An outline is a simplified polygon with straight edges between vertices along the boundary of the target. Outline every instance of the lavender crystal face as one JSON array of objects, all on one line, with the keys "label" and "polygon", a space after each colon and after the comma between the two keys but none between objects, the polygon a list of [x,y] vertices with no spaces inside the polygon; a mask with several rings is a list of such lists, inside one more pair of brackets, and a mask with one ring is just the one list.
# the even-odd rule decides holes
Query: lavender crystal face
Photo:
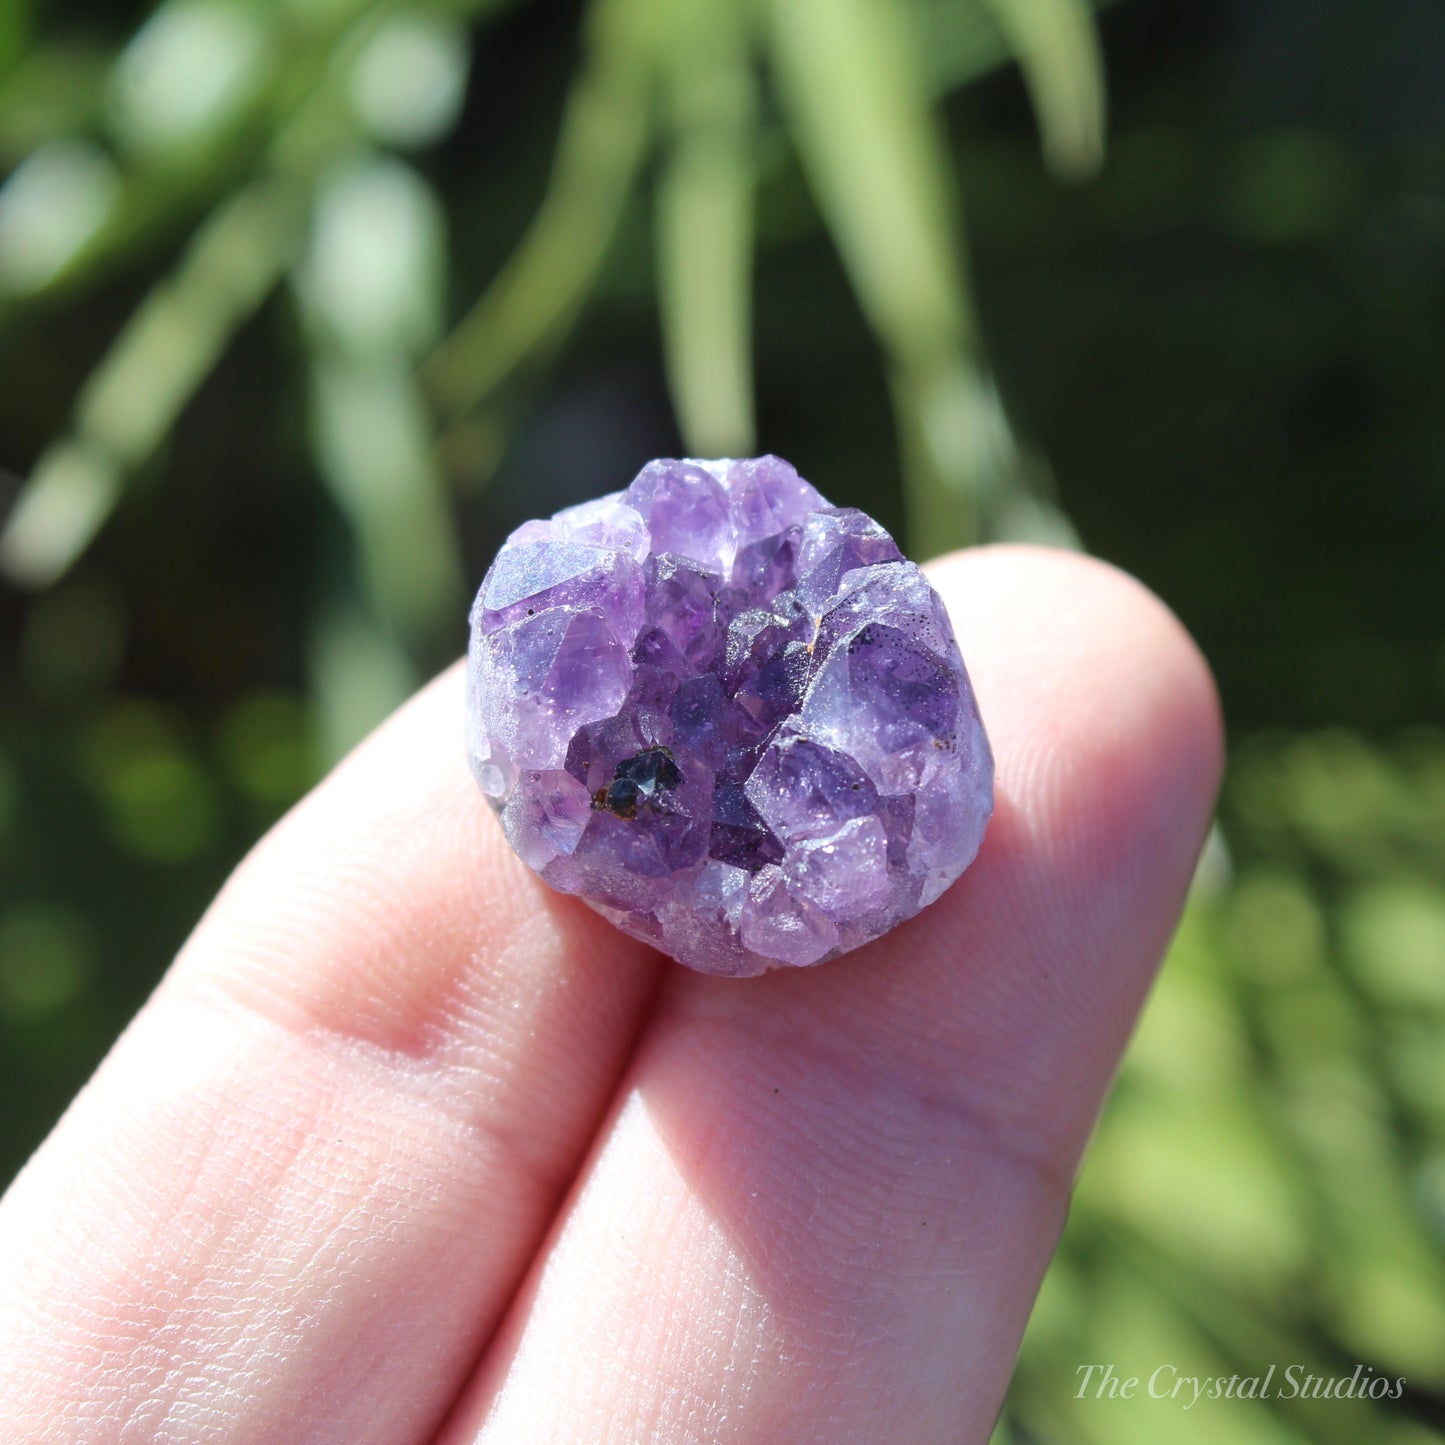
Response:
[{"label": "lavender crystal face", "polygon": [[518,854],[554,888],[580,896],[620,927],[700,971],[735,976],[821,962],[880,935],[936,899],[974,859],[992,810],[993,758],[942,600],[882,527],[858,510],[834,508],[786,462],[770,456],[747,460],[650,462],[624,491],[521,526],[507,541],[484,579],[471,615],[468,734],[471,767]]}]

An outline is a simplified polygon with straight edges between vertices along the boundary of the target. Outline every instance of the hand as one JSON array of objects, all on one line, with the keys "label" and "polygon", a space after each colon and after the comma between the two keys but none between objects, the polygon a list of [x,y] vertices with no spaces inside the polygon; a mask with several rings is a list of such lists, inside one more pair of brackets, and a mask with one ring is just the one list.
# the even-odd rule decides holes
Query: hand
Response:
[{"label": "hand", "polygon": [[930,569],[950,608],[997,754],[997,810],[978,862],[938,903],[876,943],[822,967],[729,981],[689,974],[537,882],[511,854],[461,759],[462,678],[455,668],[405,706],[270,834],[240,866],[140,1015],[0,1205],[0,1415],[13,1442],[468,1445],[472,1442],[946,1442],[987,1440],[1038,1283],[1059,1235],[1079,1157],[1179,908],[1210,814],[1221,762],[1217,705],[1205,665],[1175,620],[1139,585],[1093,560],[998,547],[943,560]]}]

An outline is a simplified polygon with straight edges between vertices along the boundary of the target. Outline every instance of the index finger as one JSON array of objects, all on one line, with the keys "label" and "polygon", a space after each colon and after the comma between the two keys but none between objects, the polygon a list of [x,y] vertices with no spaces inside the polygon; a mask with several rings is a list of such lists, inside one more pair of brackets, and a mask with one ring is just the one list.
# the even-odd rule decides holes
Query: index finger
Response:
[{"label": "index finger", "polygon": [[217,1440],[402,1442],[426,1437],[484,1344],[591,1137],[657,979],[658,957],[536,881],[513,855],[467,771],[462,743],[463,677],[454,668],[395,715],[265,839],[235,873],[161,986],[0,1205],[0,1413],[24,1440],[186,1442]]}]

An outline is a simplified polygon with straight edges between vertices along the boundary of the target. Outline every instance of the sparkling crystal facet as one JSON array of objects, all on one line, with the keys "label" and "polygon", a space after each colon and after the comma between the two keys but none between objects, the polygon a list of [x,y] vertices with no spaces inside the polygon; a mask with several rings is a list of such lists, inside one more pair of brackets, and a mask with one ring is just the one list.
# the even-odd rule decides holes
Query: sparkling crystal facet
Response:
[{"label": "sparkling crystal facet", "polygon": [[742,461],[652,461],[624,491],[524,525],[509,537],[483,582],[471,615],[468,736],[472,768],[518,854],[554,888],[579,895],[619,926],[702,972],[740,976],[819,962],[878,936],[938,897],[974,859],[992,810],[993,760],[943,603],[882,527],[856,508],[834,508],[784,460],[764,457]]}]

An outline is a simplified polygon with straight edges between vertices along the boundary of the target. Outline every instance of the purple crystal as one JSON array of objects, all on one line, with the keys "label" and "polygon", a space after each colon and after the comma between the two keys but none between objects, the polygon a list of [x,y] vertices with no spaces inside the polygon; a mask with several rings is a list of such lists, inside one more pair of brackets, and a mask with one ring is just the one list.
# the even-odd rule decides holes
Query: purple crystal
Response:
[{"label": "purple crystal", "polygon": [[468,745],[473,770],[518,854],[554,888],[579,895],[623,929],[703,972],[736,976],[820,962],[875,938],[937,898],[974,859],[992,809],[993,759],[943,602],[883,528],[859,510],[834,508],[780,458],[743,460],[650,462],[626,490],[524,525],[507,540],[483,582],[471,615]]}]

